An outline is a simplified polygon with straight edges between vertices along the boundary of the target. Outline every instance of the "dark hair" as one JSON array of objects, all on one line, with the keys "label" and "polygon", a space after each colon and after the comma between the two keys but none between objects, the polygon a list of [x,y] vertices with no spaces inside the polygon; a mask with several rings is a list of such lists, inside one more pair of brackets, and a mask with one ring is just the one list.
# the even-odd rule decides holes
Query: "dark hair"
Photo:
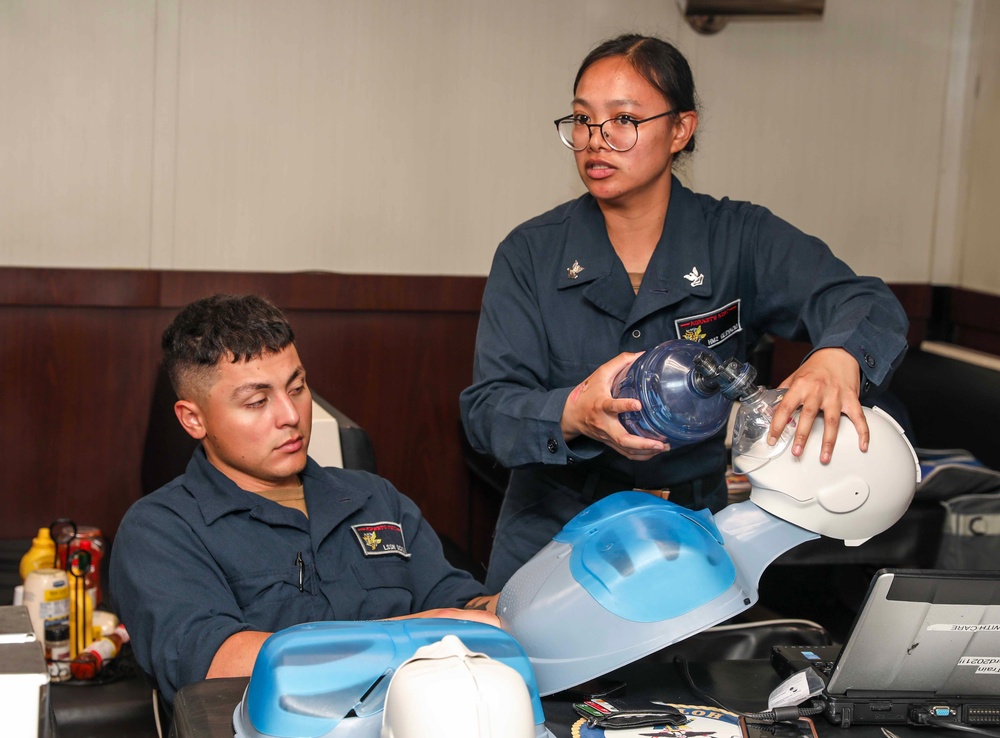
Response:
[{"label": "dark hair", "polygon": [[183,308],[162,334],[163,363],[176,393],[181,397],[193,390],[192,383],[208,378],[223,358],[232,362],[247,361],[267,354],[280,352],[294,341],[294,333],[281,311],[266,299],[252,295],[235,295],[218,294],[195,301]]},{"label": "dark hair", "polygon": [[[635,70],[664,96],[666,103],[680,112],[697,111],[697,101],[693,77],[689,64],[681,52],[671,44],[658,38],[636,34],[625,34],[603,42],[589,53],[580,66],[573,85],[574,95],[584,72],[596,62],[606,58],[621,56],[628,61]],[[691,136],[683,152],[692,152],[695,148],[695,137]]]}]

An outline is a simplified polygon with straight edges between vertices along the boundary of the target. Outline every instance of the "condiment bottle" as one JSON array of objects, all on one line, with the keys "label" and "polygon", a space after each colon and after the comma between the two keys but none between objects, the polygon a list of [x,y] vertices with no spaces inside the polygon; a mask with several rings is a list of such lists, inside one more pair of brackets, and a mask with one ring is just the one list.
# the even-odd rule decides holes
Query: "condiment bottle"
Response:
[{"label": "condiment bottle", "polygon": [[100,579],[100,571],[104,548],[104,542],[100,529],[92,526],[81,526],[77,527],[75,537],[69,541],[69,555],[78,550],[87,551],[90,555],[90,565],[87,571],[87,588],[95,608],[102,603],[102,595]]},{"label": "condiment bottle", "polygon": [[61,622],[45,627],[45,653],[49,674],[52,682],[61,682],[70,679],[70,653],[69,630],[68,624]]},{"label": "condiment bottle", "polygon": [[118,654],[123,644],[129,642],[129,636],[124,626],[119,624],[111,634],[95,641],[77,656],[70,664],[72,675],[75,679],[88,680],[95,678],[104,667],[107,661],[114,659]]},{"label": "condiment bottle", "polygon": [[55,544],[51,536],[49,528],[39,528],[37,536],[33,538],[31,547],[20,560],[19,571],[22,582],[27,578],[28,572],[36,569],[53,567],[55,560]]},{"label": "condiment bottle", "polygon": [[36,639],[40,643],[44,643],[45,628],[50,625],[68,622],[70,606],[70,596],[67,573],[63,569],[51,568],[40,568],[28,572],[24,586],[23,603],[28,609]]}]

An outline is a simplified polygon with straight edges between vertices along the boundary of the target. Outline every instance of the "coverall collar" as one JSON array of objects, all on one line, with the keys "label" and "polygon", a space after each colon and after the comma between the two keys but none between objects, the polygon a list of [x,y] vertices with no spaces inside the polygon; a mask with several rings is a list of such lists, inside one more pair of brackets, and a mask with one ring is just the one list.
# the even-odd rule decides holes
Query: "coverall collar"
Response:
[{"label": "coverall collar", "polygon": [[308,458],[306,467],[301,474],[306,497],[307,509],[310,497],[316,494],[335,495],[340,503],[334,506],[313,506],[308,519],[299,511],[285,507],[242,489],[209,462],[203,449],[200,445],[193,455],[185,472],[197,481],[192,487],[201,490],[194,496],[207,526],[224,516],[241,511],[249,511],[251,515],[271,525],[288,525],[309,531],[314,541],[320,541],[351,514],[362,508],[370,493],[358,491],[340,482],[335,475],[317,464],[312,458]]},{"label": "coverall collar", "polygon": [[577,208],[578,216],[573,219],[563,249],[562,261],[566,270],[559,275],[558,289],[583,288],[585,297],[598,308],[630,325],[691,295],[707,297],[711,295],[711,265],[702,209],[694,194],[673,177],[669,205],[662,235],[647,267],[638,295],[634,294],[627,274],[608,237],[604,219],[596,200],[588,194],[580,198]]}]

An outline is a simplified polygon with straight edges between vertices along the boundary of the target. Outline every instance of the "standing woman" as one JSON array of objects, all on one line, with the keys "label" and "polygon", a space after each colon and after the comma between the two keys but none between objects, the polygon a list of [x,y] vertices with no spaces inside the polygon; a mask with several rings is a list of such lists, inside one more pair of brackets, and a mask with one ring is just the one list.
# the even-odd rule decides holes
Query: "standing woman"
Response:
[{"label": "standing woman", "polygon": [[651,491],[690,508],[720,510],[726,503],[724,433],[703,442],[671,449],[661,442],[629,434],[618,420],[619,413],[640,409],[639,400],[611,398],[613,378],[642,352],[668,339],[699,339],[724,358],[746,357],[747,348],[765,333],[812,342],[812,353],[780,386],[789,388],[772,423],[771,437],[776,440],[795,409],[801,408],[792,451],[801,456],[810,428],[821,410],[825,419],[822,448],[813,450],[825,464],[831,458],[841,413],[849,417],[858,431],[861,450],[867,450],[868,430],[859,398],[885,385],[905,352],[907,319],[897,300],[880,279],[857,276],[824,245],[758,206],[695,194],[671,175],[674,159],[693,150],[698,119],[693,79],[687,61],[673,45],[652,37],[625,35],[599,45],[585,58],[575,79],[571,114],[555,122],[562,142],[572,151],[587,193],[519,226],[499,245],[486,286],[477,338],[473,384],[460,395],[463,421],[472,445],[513,469],[497,525],[486,584],[494,592],[577,512],[603,496],[629,488]]}]

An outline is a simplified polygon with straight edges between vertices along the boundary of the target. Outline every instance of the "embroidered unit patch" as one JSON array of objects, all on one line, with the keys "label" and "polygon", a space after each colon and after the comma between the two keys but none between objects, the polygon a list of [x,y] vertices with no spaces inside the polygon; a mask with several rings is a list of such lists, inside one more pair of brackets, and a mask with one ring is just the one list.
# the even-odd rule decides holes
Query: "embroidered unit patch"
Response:
[{"label": "embroidered unit patch", "polygon": [[351,526],[365,556],[373,556],[393,554],[408,558],[412,555],[407,552],[403,534],[400,524],[388,520],[374,523],[359,524]]},{"label": "embroidered unit patch", "polygon": [[714,311],[675,320],[675,327],[678,338],[702,343],[711,349],[742,330],[740,319],[740,300],[738,299]]}]

